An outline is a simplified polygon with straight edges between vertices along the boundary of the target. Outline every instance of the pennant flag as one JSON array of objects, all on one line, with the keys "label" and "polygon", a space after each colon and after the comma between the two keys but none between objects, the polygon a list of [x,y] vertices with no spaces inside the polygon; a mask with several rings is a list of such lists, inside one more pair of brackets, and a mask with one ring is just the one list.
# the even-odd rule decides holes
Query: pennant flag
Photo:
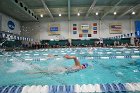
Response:
[{"label": "pennant flag", "polygon": [[134,33],[129,34],[132,36],[133,34]]},{"label": "pennant flag", "polygon": [[129,34],[126,35],[129,37]]}]

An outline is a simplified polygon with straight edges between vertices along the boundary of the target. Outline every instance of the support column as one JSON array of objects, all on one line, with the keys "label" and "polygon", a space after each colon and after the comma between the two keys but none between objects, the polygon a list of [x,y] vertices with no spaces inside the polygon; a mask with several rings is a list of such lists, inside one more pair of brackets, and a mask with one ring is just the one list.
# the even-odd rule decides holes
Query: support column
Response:
[{"label": "support column", "polygon": [[[133,33],[132,25],[133,25],[132,19],[130,19],[130,33]],[[134,37],[131,37],[130,40],[131,45],[134,45],[135,44],[134,39]]]},{"label": "support column", "polygon": [[70,44],[71,47],[71,21],[68,21],[68,40]]},{"label": "support column", "polygon": [[101,27],[101,20],[99,20],[99,38],[102,38],[100,37]]}]

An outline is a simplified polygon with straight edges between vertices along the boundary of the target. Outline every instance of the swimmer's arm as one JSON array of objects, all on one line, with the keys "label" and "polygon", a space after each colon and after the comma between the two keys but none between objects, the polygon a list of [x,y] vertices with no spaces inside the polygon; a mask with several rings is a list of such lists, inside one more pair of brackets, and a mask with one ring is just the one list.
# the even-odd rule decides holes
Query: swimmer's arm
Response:
[{"label": "swimmer's arm", "polygon": [[64,57],[68,59],[76,59],[76,56],[72,56],[66,55]]},{"label": "swimmer's arm", "polygon": [[66,55],[64,57],[68,59],[73,59],[75,63],[75,66],[77,66],[81,67],[81,65],[79,61],[76,56],[72,56]]}]

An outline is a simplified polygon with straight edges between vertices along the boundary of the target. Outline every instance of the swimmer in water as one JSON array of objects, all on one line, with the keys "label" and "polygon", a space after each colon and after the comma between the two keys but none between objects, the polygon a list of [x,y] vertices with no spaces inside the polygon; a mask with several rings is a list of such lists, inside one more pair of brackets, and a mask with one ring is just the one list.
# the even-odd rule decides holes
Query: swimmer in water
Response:
[{"label": "swimmer in water", "polygon": [[[42,70],[37,72],[33,72],[30,74],[42,73],[46,73],[50,74],[55,73],[61,73],[66,72],[67,73],[74,72],[87,68],[89,65],[90,64],[84,63],[86,64],[81,64],[79,60],[78,60],[76,56],[65,55],[64,58],[69,59],[73,59],[75,63],[74,66],[70,67],[59,67],[61,68],[57,67],[55,67],[57,68],[52,70],[54,71]],[[91,66],[89,67],[93,67],[93,65],[90,65]],[[60,69],[57,69],[58,68]]]}]

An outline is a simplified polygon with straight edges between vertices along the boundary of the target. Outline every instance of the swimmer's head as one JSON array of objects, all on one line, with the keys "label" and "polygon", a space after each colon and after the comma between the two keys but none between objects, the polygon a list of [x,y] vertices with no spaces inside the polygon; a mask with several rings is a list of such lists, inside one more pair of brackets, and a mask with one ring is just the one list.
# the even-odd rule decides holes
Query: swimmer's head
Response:
[{"label": "swimmer's head", "polygon": [[83,65],[86,67],[90,66],[86,63]]},{"label": "swimmer's head", "polygon": [[82,65],[86,68],[88,67],[93,68],[93,64],[85,63],[83,64]]}]

